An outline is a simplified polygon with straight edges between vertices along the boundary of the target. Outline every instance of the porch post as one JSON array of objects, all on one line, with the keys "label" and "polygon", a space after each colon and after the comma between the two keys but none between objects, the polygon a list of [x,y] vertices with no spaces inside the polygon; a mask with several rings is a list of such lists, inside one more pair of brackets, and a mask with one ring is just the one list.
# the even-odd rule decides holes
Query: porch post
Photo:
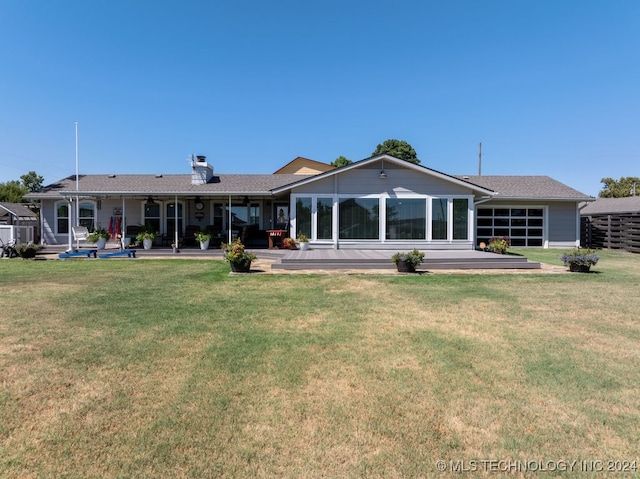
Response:
[{"label": "porch post", "polygon": [[69,198],[68,203],[68,251],[73,251],[72,226],[73,227],[72,209],[73,203],[72,205],[72,200],[73,199]]},{"label": "porch post", "polygon": [[123,195],[122,200],[122,218],[121,222],[120,241],[120,245],[123,250],[124,248],[124,241],[126,229],[126,205],[125,198]]},{"label": "porch post", "polygon": [[178,197],[176,194],[175,198],[174,209],[174,242],[175,248],[178,248],[179,237],[178,216]]},{"label": "porch post", "polygon": [[231,195],[229,195],[228,202],[228,222],[227,226],[228,232],[228,244],[231,244],[232,240],[231,224],[232,222],[231,201]]}]

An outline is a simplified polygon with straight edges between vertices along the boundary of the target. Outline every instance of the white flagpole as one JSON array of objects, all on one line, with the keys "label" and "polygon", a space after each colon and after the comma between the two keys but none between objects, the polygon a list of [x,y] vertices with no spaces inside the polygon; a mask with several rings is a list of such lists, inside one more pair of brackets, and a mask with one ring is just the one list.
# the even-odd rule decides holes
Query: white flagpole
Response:
[{"label": "white flagpole", "polygon": [[[78,194],[79,188],[79,159],[78,136],[78,122],[75,122],[76,146],[75,164],[76,170],[76,191]],[[77,193],[76,198],[76,226],[79,226],[79,216],[80,212],[79,201],[79,197]]]}]

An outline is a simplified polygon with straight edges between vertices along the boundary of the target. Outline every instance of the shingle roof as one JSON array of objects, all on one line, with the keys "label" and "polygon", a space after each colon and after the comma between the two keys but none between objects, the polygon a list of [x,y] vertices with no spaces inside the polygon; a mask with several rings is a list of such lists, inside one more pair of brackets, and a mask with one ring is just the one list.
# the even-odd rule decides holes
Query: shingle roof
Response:
[{"label": "shingle roof", "polygon": [[592,198],[548,176],[465,176],[459,175],[457,177],[492,190],[497,192],[496,198],[529,199],[554,199],[587,201]]},{"label": "shingle roof", "polygon": [[[230,194],[267,194],[273,189],[300,180],[303,175],[284,174],[280,175],[264,174],[226,174],[214,175],[212,181],[203,185],[192,185],[190,175],[181,174],[163,175],[124,174],[126,175],[79,175],[78,192],[89,194],[192,194],[196,195],[217,194],[221,195]],[[28,195],[29,198],[42,198],[73,194],[76,193],[75,174],[55,183],[42,188],[39,192]]]},{"label": "shingle roof", "polygon": [[24,205],[19,203],[12,203],[2,202],[0,205],[0,216],[4,216],[10,214],[16,215],[20,219],[25,219],[29,220],[33,219],[37,219],[37,214]]},{"label": "shingle roof", "polygon": [[631,196],[633,197],[613,198],[598,198],[586,206],[581,211],[581,215],[587,216],[591,215],[606,214],[635,213],[640,213],[640,196]]}]

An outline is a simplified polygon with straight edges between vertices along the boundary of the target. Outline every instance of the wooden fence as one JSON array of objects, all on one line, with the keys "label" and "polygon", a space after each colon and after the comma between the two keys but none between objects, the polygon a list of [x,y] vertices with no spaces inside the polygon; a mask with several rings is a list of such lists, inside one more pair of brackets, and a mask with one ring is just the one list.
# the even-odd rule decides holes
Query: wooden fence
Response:
[{"label": "wooden fence", "polygon": [[623,215],[613,215],[581,216],[581,245],[585,247],[605,249],[618,249],[640,254],[640,214],[625,214]]}]

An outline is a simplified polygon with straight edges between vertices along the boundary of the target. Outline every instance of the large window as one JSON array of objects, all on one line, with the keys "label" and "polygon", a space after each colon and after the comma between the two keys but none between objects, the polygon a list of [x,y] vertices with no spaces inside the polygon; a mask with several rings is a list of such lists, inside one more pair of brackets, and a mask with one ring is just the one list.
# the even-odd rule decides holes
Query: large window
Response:
[{"label": "large window", "polygon": [[65,202],[61,202],[56,204],[56,220],[57,234],[69,234],[69,204]]},{"label": "large window", "polygon": [[408,199],[390,198],[386,200],[386,239],[405,239],[409,240],[422,239],[426,238],[426,199]]},{"label": "large window", "polygon": [[531,208],[523,207],[511,208],[507,207],[501,208],[485,208],[477,209],[477,243],[483,242],[487,243],[489,239],[493,237],[506,236],[510,238],[513,247],[542,247],[544,242],[544,209],[537,207]]},{"label": "large window", "polygon": [[379,239],[379,198],[341,198],[339,201],[339,239]]},{"label": "large window", "polygon": [[432,240],[447,240],[448,218],[448,199],[444,198],[432,198]]},{"label": "large window", "polygon": [[[166,211],[166,215],[167,233],[175,233],[175,215],[176,217],[175,203],[167,203]],[[179,233],[183,232],[183,210],[182,203],[178,203],[178,207],[177,211],[178,215],[178,231]]]},{"label": "large window", "polygon": [[160,214],[161,212],[159,203],[146,203],[144,206],[144,223],[145,227],[151,229],[156,232],[160,232]]},{"label": "large window", "polygon": [[296,201],[296,235],[304,234],[309,238],[311,238],[312,200],[310,197],[299,197]]},{"label": "large window", "polygon": [[333,198],[317,198],[317,239],[324,239],[322,240],[332,239],[333,235]]},{"label": "large window", "polygon": [[81,202],[79,205],[79,226],[86,227],[89,231],[93,231],[96,226],[96,221],[95,214],[96,210],[94,202]]}]

